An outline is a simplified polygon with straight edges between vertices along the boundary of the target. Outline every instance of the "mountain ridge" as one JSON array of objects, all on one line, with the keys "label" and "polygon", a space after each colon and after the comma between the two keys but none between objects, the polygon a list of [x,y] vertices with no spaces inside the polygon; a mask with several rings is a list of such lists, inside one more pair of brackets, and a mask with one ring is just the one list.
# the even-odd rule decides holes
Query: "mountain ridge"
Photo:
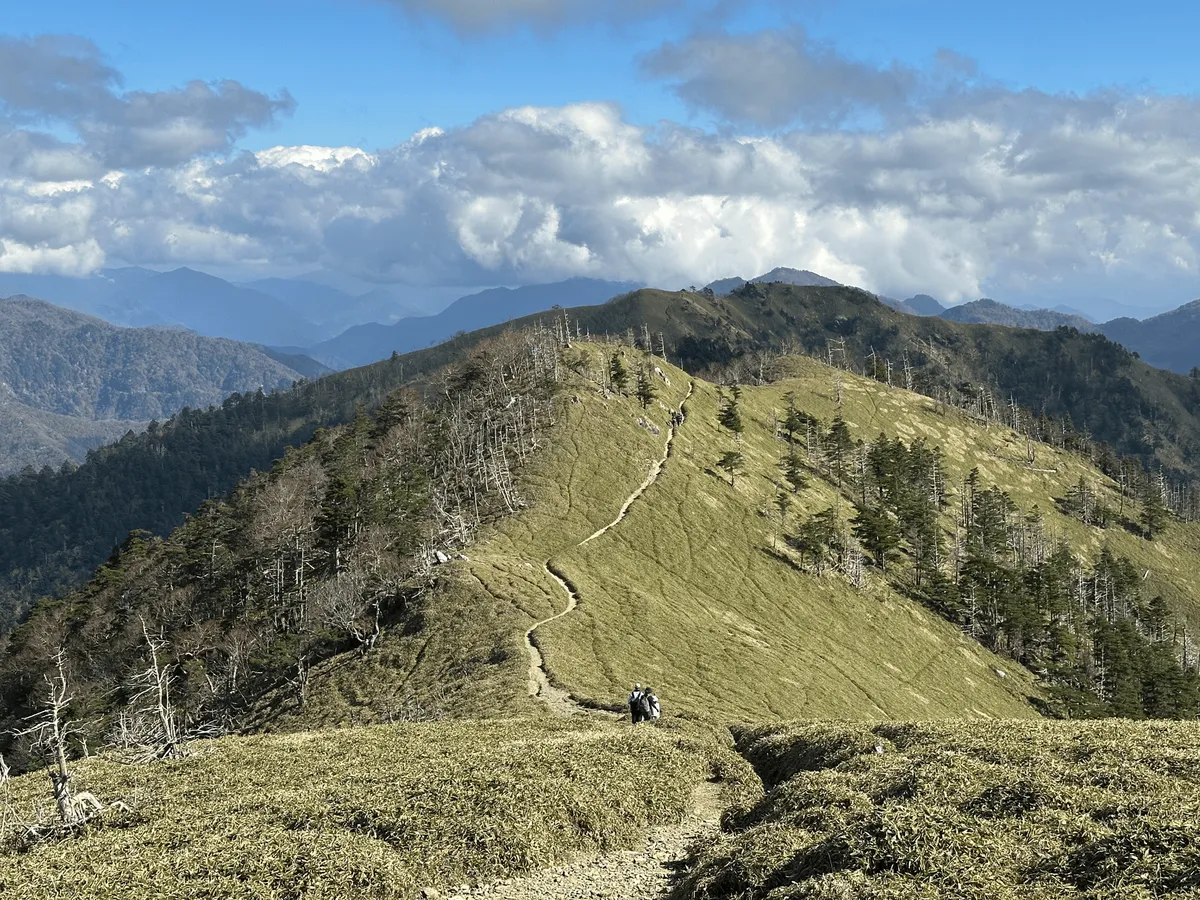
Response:
[{"label": "mountain ridge", "polygon": [[[0,475],[30,465],[56,467],[66,459],[82,462],[88,450],[150,420],[167,418],[186,406],[203,407],[218,403],[234,392],[284,389],[304,376],[261,348],[222,338],[210,338],[179,330],[120,328],[95,317],[19,295],[0,301],[0,378],[17,404],[44,414],[9,417],[0,425],[0,440],[11,448],[0,469]],[[19,435],[21,428],[36,429],[42,436],[32,441]],[[116,424],[86,425],[110,420]],[[61,438],[52,437],[58,428]]]}]

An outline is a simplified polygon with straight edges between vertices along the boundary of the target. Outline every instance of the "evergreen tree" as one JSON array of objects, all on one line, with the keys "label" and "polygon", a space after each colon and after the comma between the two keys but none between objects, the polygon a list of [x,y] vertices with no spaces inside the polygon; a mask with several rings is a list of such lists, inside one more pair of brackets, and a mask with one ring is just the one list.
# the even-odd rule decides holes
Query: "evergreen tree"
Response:
[{"label": "evergreen tree", "polygon": [[739,386],[733,385],[728,395],[721,393],[718,415],[718,423],[724,428],[731,432],[735,440],[740,440],[743,430],[743,424],[740,413],[740,400],[741,392]]},{"label": "evergreen tree", "polygon": [[784,477],[791,488],[793,493],[797,493],[807,486],[808,480],[796,454],[794,445],[789,444],[787,452],[780,462]]},{"label": "evergreen tree", "polygon": [[779,529],[781,533],[786,533],[787,517],[788,513],[792,504],[792,499],[791,495],[780,487],[777,487],[774,503],[779,516]]},{"label": "evergreen tree", "polygon": [[1153,540],[1156,534],[1164,530],[1169,520],[1169,513],[1163,501],[1160,484],[1157,479],[1151,477],[1144,480],[1141,493],[1142,509],[1139,518],[1147,540]]},{"label": "evergreen tree", "polygon": [[824,569],[827,558],[836,549],[838,533],[837,515],[833,506],[812,515],[800,525],[791,543],[801,553],[802,557],[808,556],[816,573],[821,574]]},{"label": "evergreen tree", "polygon": [[736,476],[742,473],[744,462],[744,456],[742,452],[738,450],[731,450],[723,453],[716,465],[729,475],[732,487],[734,485]]},{"label": "evergreen tree", "polygon": [[900,534],[895,519],[884,509],[879,507],[859,506],[852,524],[853,532],[864,548],[873,557],[878,568],[886,572],[888,555],[899,546]]},{"label": "evergreen tree", "polygon": [[636,373],[636,396],[644,410],[656,399],[657,391],[652,379],[644,366],[639,366]]},{"label": "evergreen tree", "polygon": [[610,360],[609,367],[609,378],[614,391],[620,394],[624,394],[628,384],[628,372],[622,357],[620,351],[614,351]]},{"label": "evergreen tree", "polygon": [[838,486],[841,487],[850,462],[850,455],[854,445],[848,426],[839,414],[832,422],[825,440],[826,449],[830,463],[831,471],[835,478]]}]

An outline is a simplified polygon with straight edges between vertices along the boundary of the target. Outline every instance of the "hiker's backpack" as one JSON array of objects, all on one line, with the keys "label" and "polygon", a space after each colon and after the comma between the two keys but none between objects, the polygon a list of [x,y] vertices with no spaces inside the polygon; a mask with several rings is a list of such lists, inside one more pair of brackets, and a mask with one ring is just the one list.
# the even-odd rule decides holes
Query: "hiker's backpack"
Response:
[{"label": "hiker's backpack", "polygon": [[651,714],[651,703],[649,697],[644,693],[642,693],[637,700],[637,709],[645,718],[649,718]]}]

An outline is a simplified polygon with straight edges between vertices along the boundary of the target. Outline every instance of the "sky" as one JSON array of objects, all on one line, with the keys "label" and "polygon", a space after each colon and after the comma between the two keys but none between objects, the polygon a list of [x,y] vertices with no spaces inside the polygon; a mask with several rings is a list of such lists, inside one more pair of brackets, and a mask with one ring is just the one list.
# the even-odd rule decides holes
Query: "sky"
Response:
[{"label": "sky", "polygon": [[111,265],[187,266],[244,278],[325,270],[368,283],[438,286],[535,283],[579,275],[675,287],[790,265],[896,297],[926,292],[952,303],[988,295],[1004,301],[1087,304],[1104,297],[1137,306],[1172,306],[1200,296],[1200,76],[1191,44],[1200,16],[1193,4],[1010,0],[1004,4],[869,0],[332,0],[11,4],[0,23],[0,271],[83,274]]}]

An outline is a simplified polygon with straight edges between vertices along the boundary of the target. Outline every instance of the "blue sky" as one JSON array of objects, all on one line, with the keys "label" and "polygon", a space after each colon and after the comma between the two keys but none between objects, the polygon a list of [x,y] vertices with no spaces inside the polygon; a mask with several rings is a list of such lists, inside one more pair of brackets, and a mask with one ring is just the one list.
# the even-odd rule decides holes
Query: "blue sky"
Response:
[{"label": "blue sky", "polygon": [[[333,0],[87,3],[68,1],[6,8],[0,42],[0,271],[87,272],[105,264],[187,265],[251,277],[324,268],[373,283],[520,283],[580,274],[674,285],[793,264],[890,294],[924,291],[955,301],[988,294],[1012,300],[1180,302],[1200,293],[1200,183],[1189,161],[1200,156],[1200,81],[1192,50],[1200,12],[1186,4],[819,0],[586,2],[582,0]],[[360,148],[359,154],[287,150],[302,145]],[[474,23],[496,9],[508,13],[500,23]]]},{"label": "blue sky", "polygon": [[583,100],[617,100],[631,120],[646,123],[662,118],[713,124],[704,116],[692,116],[664,86],[639,76],[634,60],[666,40],[683,38],[691,29],[721,26],[745,32],[794,21],[854,58],[882,63],[898,60],[921,67],[942,47],[976,59],[981,69],[1010,87],[1082,93],[1113,84],[1141,86],[1169,94],[1200,90],[1200,68],[1195,63],[1195,35],[1200,32],[1200,7],[1195,4],[1013,0],[981,5],[953,0],[858,0],[736,4],[738,12],[716,15],[703,5],[616,27],[588,24],[546,34],[527,27],[462,37],[441,21],[411,19],[384,4],[367,0],[252,0],[170,4],[133,0],[104,3],[65,0],[52,4],[14,4],[5,12],[3,28],[10,34],[73,33],[93,39],[125,76],[127,88],[153,90],[193,79],[234,79],[265,91],[286,87],[298,101],[294,115],[274,129],[243,142],[249,146],[289,143],[352,144],[374,150],[400,142],[422,127],[462,125],[488,112],[514,105],[558,105]]}]

